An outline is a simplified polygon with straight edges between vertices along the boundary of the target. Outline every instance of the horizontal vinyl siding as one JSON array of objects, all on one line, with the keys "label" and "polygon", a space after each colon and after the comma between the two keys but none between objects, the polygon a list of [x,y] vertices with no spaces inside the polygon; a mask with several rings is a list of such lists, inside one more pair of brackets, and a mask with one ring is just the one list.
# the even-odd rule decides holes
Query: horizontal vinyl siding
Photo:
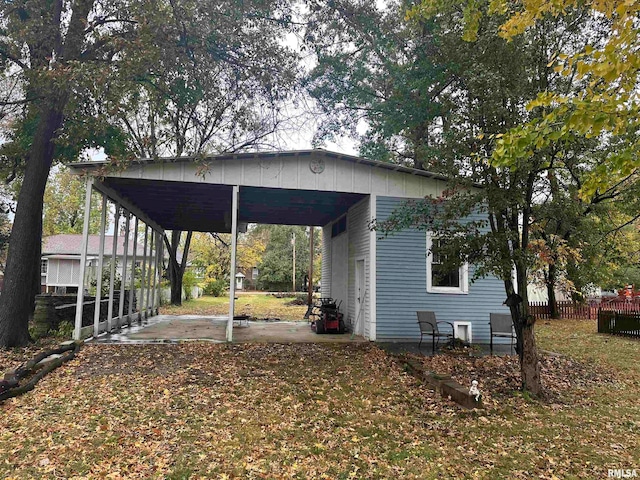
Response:
[{"label": "horizontal vinyl siding", "polygon": [[[420,335],[417,323],[416,310],[434,310],[438,321],[466,321],[472,323],[472,337],[474,343],[489,343],[489,313],[508,313],[508,309],[501,304],[506,297],[503,282],[494,277],[479,279],[469,285],[469,294],[426,293],[426,232],[415,229],[407,229],[383,239],[378,239],[376,245],[377,279],[377,341],[419,340]],[[403,199],[389,197],[377,197],[377,220],[384,220]],[[473,277],[473,265],[469,266],[469,279]],[[503,343],[503,339],[493,339],[498,343]]]},{"label": "horizontal vinyl siding", "polygon": [[330,297],[331,291],[331,224],[322,227],[322,253],[321,276],[321,297]]},{"label": "horizontal vinyl siding", "polygon": [[348,230],[331,239],[331,285],[329,297],[333,298],[339,306],[341,312],[346,312],[348,308],[348,283],[349,279],[348,274]]},{"label": "horizontal vinyl siding", "polygon": [[364,287],[365,295],[364,301],[362,306],[363,310],[360,315],[358,330],[358,334],[364,325],[364,334],[365,338],[369,338],[369,317],[368,313],[369,309],[369,242],[370,231],[368,227],[370,221],[369,210],[369,198],[367,197],[353,207],[348,211],[347,222],[347,229],[349,241],[348,276],[348,302],[347,319],[353,328],[356,322],[356,294],[355,290],[356,276],[356,259],[364,257],[365,263],[365,283]]}]

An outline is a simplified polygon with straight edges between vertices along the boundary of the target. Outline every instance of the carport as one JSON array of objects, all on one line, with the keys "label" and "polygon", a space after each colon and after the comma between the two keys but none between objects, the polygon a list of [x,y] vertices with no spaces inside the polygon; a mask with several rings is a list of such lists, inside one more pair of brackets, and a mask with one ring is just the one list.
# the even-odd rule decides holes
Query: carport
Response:
[{"label": "carport", "polygon": [[[231,277],[229,281],[229,311],[226,326],[226,341],[232,341],[235,304],[235,284],[237,236],[249,223],[276,224],[323,227],[322,274],[322,296],[340,299],[346,317],[354,332],[370,340],[376,340],[379,304],[376,299],[379,280],[377,276],[378,259],[376,233],[369,228],[380,203],[385,206],[399,200],[440,194],[447,183],[445,178],[426,171],[320,150],[251,153],[202,157],[139,159],[122,166],[104,161],[77,163],[71,166],[72,171],[86,179],[86,196],[80,274],[83,283],[78,290],[74,338],[96,337],[135,320],[144,320],[158,313],[159,266],[163,257],[163,245],[168,242],[165,230],[231,233]],[[113,214],[114,226],[124,217],[125,247],[120,290],[116,293],[115,250],[111,256],[107,300],[101,298],[101,274],[96,279],[96,305],[108,304],[106,318],[102,307],[96,307],[92,326],[82,326],[87,245],[92,190],[101,195],[101,248],[96,267],[101,273],[105,261],[104,246],[106,215]],[[137,234],[146,254],[140,259],[129,241],[130,231],[138,232],[142,226],[145,233]],[[134,306],[135,275],[126,275],[136,263],[141,270],[139,305]],[[395,278],[400,267],[385,264],[384,280]],[[399,248],[399,253],[411,247],[424,253],[424,238]],[[407,305],[415,311],[411,297]],[[124,297],[129,293],[126,312]]]},{"label": "carport", "polygon": [[[187,157],[135,160],[122,169],[107,162],[92,162],[76,163],[71,166],[73,173],[86,176],[86,194],[80,278],[83,282],[78,291],[74,339],[95,336],[136,320],[142,320],[157,314],[159,304],[158,283],[166,230],[231,233],[231,271],[236,272],[237,234],[249,223],[324,226],[344,215],[355,204],[370,196],[372,185],[378,176],[372,170],[413,170],[402,167],[319,150],[225,155],[203,159]],[[92,191],[98,191],[101,197],[101,246],[105,235],[106,215],[112,213],[114,226],[124,217],[125,253],[120,294],[114,306],[114,269],[115,261],[112,255],[107,317],[101,321],[100,306],[95,309],[93,327],[82,327],[87,243]],[[140,225],[144,228],[144,262],[141,266],[143,282],[138,306],[133,307],[134,275],[129,280],[125,272],[136,264],[135,249],[129,244],[130,230],[137,232]],[[232,274],[229,284],[229,314],[226,327],[226,340],[232,342],[235,288]],[[101,276],[97,275],[96,305],[101,305]],[[128,281],[130,283],[128,311],[124,311],[124,298]],[[106,255],[100,253],[97,270],[102,271]],[[146,258],[153,258],[147,265]],[[116,208],[108,208],[110,202]]]}]

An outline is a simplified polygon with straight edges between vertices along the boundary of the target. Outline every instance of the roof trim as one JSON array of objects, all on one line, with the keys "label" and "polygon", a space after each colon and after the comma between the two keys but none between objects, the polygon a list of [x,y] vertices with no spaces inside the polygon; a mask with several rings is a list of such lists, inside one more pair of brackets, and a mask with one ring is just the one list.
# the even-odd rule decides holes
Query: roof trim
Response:
[{"label": "roof trim", "polygon": [[[446,176],[423,170],[396,164],[367,159],[362,157],[335,152],[322,149],[312,149],[308,150],[300,150],[265,152],[254,152],[227,154],[208,156],[204,157],[196,156],[145,158],[136,159],[131,161],[131,165],[137,165],[192,162],[195,160],[201,160],[210,161],[244,159],[259,158],[264,159],[268,158],[291,157],[295,157],[317,155],[328,157],[390,170],[397,171],[439,180],[450,180]],[[94,161],[73,163],[69,165],[72,169],[79,170],[95,169],[104,166],[109,165],[109,161],[106,160],[102,161]]]}]

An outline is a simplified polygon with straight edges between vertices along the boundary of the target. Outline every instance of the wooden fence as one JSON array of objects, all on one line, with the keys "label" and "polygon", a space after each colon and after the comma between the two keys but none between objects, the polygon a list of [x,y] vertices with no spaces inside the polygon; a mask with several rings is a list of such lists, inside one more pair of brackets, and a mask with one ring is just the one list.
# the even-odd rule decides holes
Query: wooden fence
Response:
[{"label": "wooden fence", "polygon": [[[556,302],[560,318],[573,319],[587,318],[588,319],[597,319],[599,310],[610,311],[617,311],[621,313],[640,313],[640,303],[620,302],[615,302],[583,304],[579,304],[569,301]],[[530,313],[538,319],[546,319],[551,318],[550,308],[547,302],[529,302]]]},{"label": "wooden fence", "polygon": [[640,338],[640,312],[624,312],[612,310],[608,310],[600,309],[597,316],[598,320],[598,332],[601,333],[612,334]]}]

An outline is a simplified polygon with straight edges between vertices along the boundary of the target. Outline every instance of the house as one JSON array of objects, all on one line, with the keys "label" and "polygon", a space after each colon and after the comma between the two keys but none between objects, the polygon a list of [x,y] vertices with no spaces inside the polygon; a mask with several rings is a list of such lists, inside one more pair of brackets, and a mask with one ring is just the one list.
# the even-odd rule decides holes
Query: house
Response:
[{"label": "house", "polygon": [[103,162],[84,162],[71,166],[76,173],[93,175],[86,183],[113,202],[133,213],[160,234],[165,230],[174,230],[231,233],[232,242],[230,248],[232,271],[229,288],[230,309],[226,339],[232,342],[236,267],[235,261],[239,224],[252,223],[321,226],[323,233],[321,296],[335,298],[354,332],[369,340],[384,341],[419,341],[420,335],[416,313],[420,310],[435,311],[437,319],[455,324],[456,335],[476,343],[489,343],[489,313],[509,313],[503,303],[505,295],[503,282],[496,278],[482,278],[472,282],[474,265],[465,265],[453,272],[443,272],[437,257],[429,253],[430,247],[441,240],[433,233],[410,228],[383,239],[368,227],[373,219],[384,220],[405,200],[440,195],[449,186],[445,177],[422,170],[321,150],[237,153],[203,158],[188,157],[140,159],[117,171],[104,172]]},{"label": "house", "polygon": [[242,273],[240,272],[235,275],[236,285],[236,289],[239,290],[243,290],[244,288],[244,283],[246,276]]},{"label": "house", "polygon": [[[79,282],[80,262],[82,246],[82,234],[59,234],[43,237],[41,264],[41,292],[46,293],[77,293]],[[87,251],[88,283],[96,279],[100,241],[100,235],[89,235]],[[124,261],[124,237],[120,234],[117,239],[116,264],[118,273],[117,277],[121,279]],[[104,254],[104,264],[108,265],[111,257],[114,239],[113,235],[105,235]],[[136,255],[136,266],[141,267],[144,252],[143,245],[137,244]],[[133,250],[131,244],[128,248],[128,262],[131,261]],[[127,281],[131,280],[128,274]]]}]

